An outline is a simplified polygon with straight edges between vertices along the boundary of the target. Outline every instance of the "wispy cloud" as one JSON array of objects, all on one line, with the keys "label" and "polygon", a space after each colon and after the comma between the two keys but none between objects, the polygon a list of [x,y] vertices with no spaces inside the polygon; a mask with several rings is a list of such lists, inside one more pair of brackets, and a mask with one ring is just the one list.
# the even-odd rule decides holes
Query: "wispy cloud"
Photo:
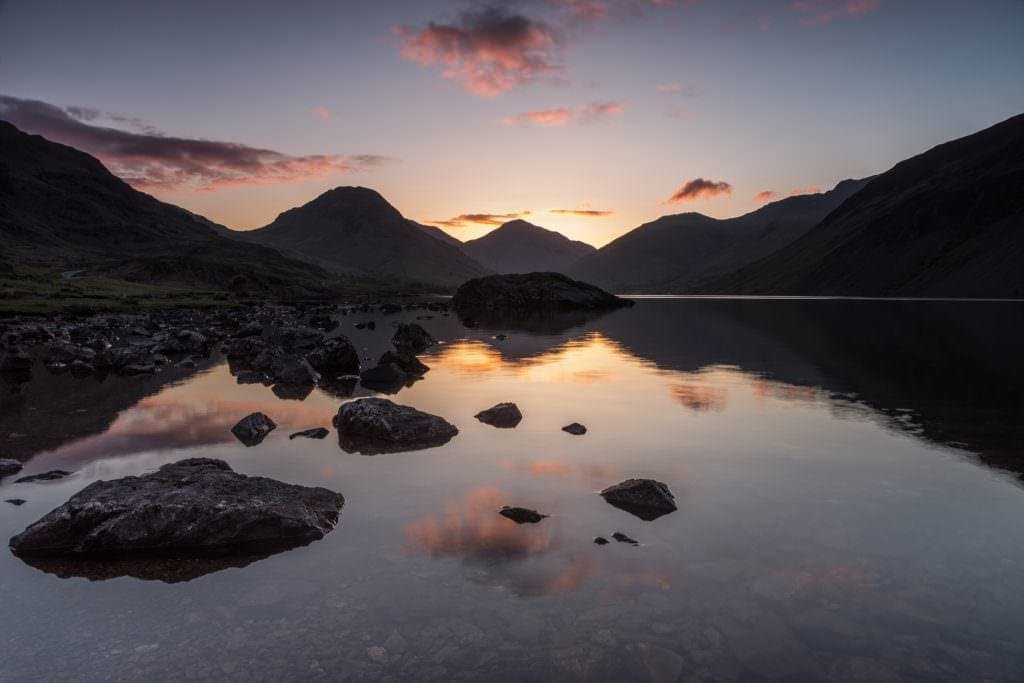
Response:
[{"label": "wispy cloud", "polygon": [[548,211],[548,213],[555,214],[576,215],[577,216],[599,218],[613,215],[613,212],[609,210],[599,210],[587,208],[578,208],[576,209],[552,209]]},{"label": "wispy cloud", "polygon": [[700,199],[705,199],[724,194],[731,194],[733,188],[728,182],[708,180],[703,178],[696,178],[686,182],[670,196],[666,203],[678,203]]},{"label": "wispy cloud", "polygon": [[390,159],[377,155],[342,156],[338,155],[318,155],[296,156],[237,143],[167,136],[145,123],[141,132],[96,125],[92,121],[103,120],[122,121],[138,129],[137,120],[79,107],[59,107],[45,102],[0,95],[0,117],[27,132],[39,134],[51,140],[72,146],[98,157],[115,173],[139,189],[166,189],[185,188],[212,190],[227,186],[290,182],[337,173],[345,173],[381,164]]},{"label": "wispy cloud", "polygon": [[821,189],[816,186],[810,186],[803,188],[796,188],[789,192],[788,196],[790,197],[821,193]]},{"label": "wispy cloud", "polygon": [[314,118],[325,120],[329,119],[331,116],[331,112],[327,107],[322,105],[314,106],[310,111],[310,115]]},{"label": "wispy cloud", "polygon": [[462,214],[446,220],[442,220],[428,221],[432,224],[447,227],[461,227],[472,224],[497,226],[509,221],[531,215],[531,211],[522,211],[524,212],[497,214],[487,213],[470,213]]},{"label": "wispy cloud", "polygon": [[668,94],[677,94],[681,96],[691,98],[696,97],[697,93],[697,86],[691,83],[671,82],[656,85],[657,92]]},{"label": "wispy cloud", "polygon": [[771,190],[764,190],[759,192],[754,196],[754,200],[761,203],[767,202],[776,198],[778,195],[775,191]]},{"label": "wispy cloud", "polygon": [[558,31],[546,23],[512,12],[499,5],[463,12],[454,23],[430,23],[423,27],[402,26],[395,29],[402,42],[400,54],[403,58],[427,67],[441,66],[443,78],[455,80],[466,90],[481,97],[494,97],[510,89],[561,73],[565,69],[559,62],[562,39]]},{"label": "wispy cloud", "polygon": [[590,124],[624,113],[625,107],[621,102],[594,102],[579,107],[573,108],[564,107],[542,110],[523,112],[503,118],[500,123],[507,126],[524,125],[535,125],[543,127],[554,127],[563,126],[571,123]]},{"label": "wispy cloud", "polygon": [[806,25],[821,25],[840,19],[862,16],[875,10],[881,5],[881,0],[792,0],[789,5],[790,9],[802,15],[801,22]]}]

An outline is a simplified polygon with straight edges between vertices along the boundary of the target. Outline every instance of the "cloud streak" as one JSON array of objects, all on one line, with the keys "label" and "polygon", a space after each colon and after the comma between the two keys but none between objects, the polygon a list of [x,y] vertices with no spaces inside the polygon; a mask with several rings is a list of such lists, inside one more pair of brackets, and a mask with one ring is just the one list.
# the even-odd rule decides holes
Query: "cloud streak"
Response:
[{"label": "cloud streak", "polygon": [[452,24],[429,22],[425,27],[402,26],[394,29],[401,41],[400,57],[427,67],[441,66],[443,77],[457,82],[468,92],[487,98],[493,98],[513,88],[563,73],[564,67],[559,63],[562,41],[559,31],[544,22],[511,12],[499,5],[463,12]]},{"label": "cloud streak", "polygon": [[522,211],[524,212],[499,214],[485,213],[470,213],[462,214],[446,220],[440,220],[430,221],[431,224],[446,227],[461,227],[472,224],[497,226],[509,221],[531,215],[531,211]]},{"label": "cloud streak", "polygon": [[767,202],[774,199],[778,196],[776,192],[772,190],[764,190],[759,192],[754,196],[754,200],[761,203]]},{"label": "cloud streak", "polygon": [[598,218],[613,215],[613,212],[609,210],[599,210],[584,208],[577,209],[552,209],[547,212],[552,214],[573,215],[583,217],[589,217]]},{"label": "cloud streak", "polygon": [[881,5],[881,0],[792,0],[789,6],[791,10],[802,15],[801,23],[805,25],[822,25],[836,20],[862,16],[875,10]]},{"label": "cloud streak", "polygon": [[181,189],[212,190],[232,186],[292,182],[339,173],[346,173],[380,165],[391,159],[377,155],[317,155],[295,156],[236,143],[164,135],[144,123],[141,132],[96,125],[91,122],[103,119],[123,122],[139,129],[138,120],[80,107],[60,107],[44,102],[0,95],[0,117],[23,130],[79,149],[99,158],[114,173],[138,189]]},{"label": "cloud streak", "polygon": [[596,123],[624,112],[625,106],[619,102],[593,102],[576,108],[564,107],[549,109],[523,112],[503,118],[500,123],[507,126],[518,126],[531,125],[543,127],[557,127],[575,123],[586,125]]},{"label": "cloud streak", "polygon": [[734,188],[728,182],[708,180],[703,178],[696,178],[686,182],[670,196],[666,203],[677,203],[710,198],[720,195],[730,195]]}]

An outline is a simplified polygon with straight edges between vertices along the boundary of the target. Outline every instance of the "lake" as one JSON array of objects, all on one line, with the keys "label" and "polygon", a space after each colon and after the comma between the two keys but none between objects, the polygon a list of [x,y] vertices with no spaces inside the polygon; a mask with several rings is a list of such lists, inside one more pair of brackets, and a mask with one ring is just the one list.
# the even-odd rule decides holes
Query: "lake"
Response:
[{"label": "lake", "polygon": [[[38,369],[27,384],[0,384],[0,456],[26,460],[24,475],[62,467],[76,474],[55,483],[0,484],[0,499],[23,498],[23,506],[0,503],[0,530],[8,539],[93,480],[139,474],[184,457],[222,457],[238,472],[338,490],[347,499],[336,531],[307,546],[193,577],[180,567],[155,565],[104,577],[68,569],[60,576],[0,552],[2,680],[244,679],[607,680],[1020,680],[1024,675],[1024,303],[976,302],[650,298],[595,319],[486,321],[467,328],[452,314],[418,321],[442,342],[421,355],[430,372],[389,398],[447,418],[461,430],[446,446],[370,457],[343,451],[334,432],[324,440],[288,439],[289,432],[330,424],[344,397],[317,390],[303,400],[284,400],[262,385],[239,385],[219,355],[190,370],[136,378],[55,376]],[[675,495],[678,511],[648,522],[607,504],[596,492],[632,476],[664,481]],[[345,316],[340,328],[369,359],[381,355],[397,323],[425,312]],[[279,425],[261,445],[246,449],[229,431],[236,420],[259,409]],[[475,413],[503,401],[516,401],[525,417],[515,429],[497,429],[474,420]],[[524,506],[551,515],[539,523],[519,525],[497,514],[502,505]],[[594,544],[618,531],[639,542]],[[582,437],[560,430],[574,420],[588,426]],[[354,324],[371,318],[377,330],[357,330]]]}]

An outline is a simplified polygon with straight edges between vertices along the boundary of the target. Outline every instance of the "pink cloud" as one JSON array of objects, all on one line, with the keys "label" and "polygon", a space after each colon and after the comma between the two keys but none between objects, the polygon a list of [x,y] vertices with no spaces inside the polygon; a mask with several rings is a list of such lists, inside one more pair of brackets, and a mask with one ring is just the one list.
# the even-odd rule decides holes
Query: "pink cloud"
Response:
[{"label": "pink cloud", "polygon": [[790,197],[813,194],[817,194],[821,193],[821,189],[816,186],[809,186],[805,188],[797,188],[792,190],[788,195]]},{"label": "pink cloud", "polygon": [[509,221],[531,215],[530,211],[521,212],[500,214],[484,213],[468,213],[459,215],[450,219],[442,220],[430,221],[431,224],[447,227],[462,227],[468,224],[486,225],[499,226]]},{"label": "pink cloud", "polygon": [[696,178],[686,182],[668,199],[666,203],[679,203],[703,198],[705,199],[724,194],[726,195],[731,194],[733,188],[728,182],[707,180],[703,178]]},{"label": "pink cloud", "polygon": [[625,109],[624,104],[617,102],[593,102],[573,109],[565,107],[524,112],[509,116],[501,119],[500,123],[507,126],[522,125],[535,125],[543,127],[554,127],[563,126],[571,123],[592,124],[607,118],[621,114]]},{"label": "pink cloud", "polygon": [[326,107],[322,105],[314,106],[310,111],[311,116],[322,120],[326,120],[330,118],[331,114],[330,110]]},{"label": "pink cloud", "polygon": [[426,67],[441,66],[443,77],[454,80],[469,92],[482,97],[493,98],[513,88],[561,73],[565,68],[557,63],[562,41],[555,29],[545,23],[506,10],[497,6],[463,13],[454,24],[433,23],[421,28],[405,26],[394,29],[402,42],[401,57]]},{"label": "pink cloud", "polygon": [[790,9],[802,15],[801,23],[805,25],[820,25],[839,19],[862,16],[875,10],[881,5],[881,0],[792,0],[789,5]]},{"label": "pink cloud", "polygon": [[758,202],[766,202],[776,198],[778,194],[774,191],[770,190],[766,190],[759,192],[754,196],[754,200]]}]

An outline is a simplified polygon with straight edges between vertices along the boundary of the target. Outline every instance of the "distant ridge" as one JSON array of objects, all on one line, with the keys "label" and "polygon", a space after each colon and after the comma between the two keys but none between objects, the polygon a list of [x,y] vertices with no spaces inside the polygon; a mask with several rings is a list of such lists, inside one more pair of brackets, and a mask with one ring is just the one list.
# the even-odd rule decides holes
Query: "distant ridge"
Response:
[{"label": "distant ridge", "polygon": [[514,220],[505,223],[484,236],[464,243],[463,250],[486,267],[497,273],[564,272],[581,258],[596,251],[594,247],[583,242],[570,240],[560,233],[546,229],[523,220]]}]

